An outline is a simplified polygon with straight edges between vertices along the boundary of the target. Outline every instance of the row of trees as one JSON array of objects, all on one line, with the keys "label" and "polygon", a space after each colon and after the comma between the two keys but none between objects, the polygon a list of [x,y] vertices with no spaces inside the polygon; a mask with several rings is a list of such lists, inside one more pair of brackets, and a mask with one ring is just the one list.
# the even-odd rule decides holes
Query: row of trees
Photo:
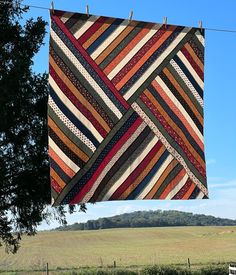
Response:
[{"label": "row of trees", "polygon": [[177,211],[164,211],[159,210],[155,211],[139,211],[131,213],[128,213],[107,218],[100,218],[96,220],[90,220],[85,223],[74,223],[76,224],[60,227],[56,230],[92,230],[96,229],[117,228],[145,227],[155,227],[178,226],[232,226],[236,225],[236,220],[224,219],[218,218],[211,216],[195,214],[185,212]]}]

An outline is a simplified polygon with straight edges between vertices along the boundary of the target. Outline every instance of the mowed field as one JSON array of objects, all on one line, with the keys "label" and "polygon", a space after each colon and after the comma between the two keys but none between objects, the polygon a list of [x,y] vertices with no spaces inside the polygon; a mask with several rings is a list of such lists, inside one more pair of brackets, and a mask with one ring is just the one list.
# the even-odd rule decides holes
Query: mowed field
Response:
[{"label": "mowed field", "polygon": [[207,265],[213,263],[236,262],[236,227],[166,227],[164,228],[107,229],[106,230],[88,231],[48,232],[41,232],[33,237],[24,237],[22,241],[22,245],[19,251],[16,255],[9,255],[5,253],[4,248],[0,248],[0,270],[33,270],[44,268],[48,261],[50,268],[77,268],[83,266],[103,266],[112,265],[115,259],[117,266],[147,265],[160,264],[175,264],[186,265],[188,257],[193,265]]}]

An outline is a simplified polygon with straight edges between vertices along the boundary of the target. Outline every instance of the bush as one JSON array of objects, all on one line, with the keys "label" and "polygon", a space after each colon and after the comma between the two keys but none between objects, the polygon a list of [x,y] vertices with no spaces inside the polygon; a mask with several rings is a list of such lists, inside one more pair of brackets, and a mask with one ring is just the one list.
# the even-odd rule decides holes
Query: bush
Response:
[{"label": "bush", "polygon": [[159,266],[155,265],[155,266],[144,268],[141,274],[146,275],[190,275],[192,274],[191,271],[185,269],[175,268],[177,267],[165,266]]},{"label": "bush", "polygon": [[69,273],[68,272],[61,274],[64,275],[137,275],[139,274],[135,271],[128,270],[122,269],[106,269],[108,270],[100,269],[84,269],[86,270],[73,271]]},{"label": "bush", "polygon": [[102,269],[96,268],[90,268],[80,269],[75,271],[59,272],[55,274],[66,275],[227,275],[228,273],[228,266],[226,265],[222,265],[218,266],[214,265],[202,268],[198,270],[192,270],[184,268],[182,268],[174,266],[162,266],[154,265],[156,266],[145,267],[138,272],[137,270],[131,270],[124,267],[123,269],[106,268]]},{"label": "bush", "polygon": [[228,268],[223,266],[208,266],[210,267],[203,268],[200,270],[200,274],[203,275],[227,275],[228,273]]},{"label": "bush", "polygon": [[135,275],[139,274],[135,271],[127,270],[117,270],[113,271],[114,272],[109,274],[120,275]]}]

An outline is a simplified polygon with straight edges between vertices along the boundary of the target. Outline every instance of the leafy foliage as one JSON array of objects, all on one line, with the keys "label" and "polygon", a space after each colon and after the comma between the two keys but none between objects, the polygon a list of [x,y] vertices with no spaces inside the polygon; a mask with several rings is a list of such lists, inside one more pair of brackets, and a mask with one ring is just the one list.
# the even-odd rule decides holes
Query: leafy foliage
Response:
[{"label": "leafy foliage", "polygon": [[183,269],[182,268],[178,268],[170,266],[161,266],[155,265],[153,266],[144,268],[143,273],[143,275],[190,275],[193,273],[189,270]]},{"label": "leafy foliage", "polygon": [[228,267],[226,266],[216,267],[218,266],[212,266],[201,268],[197,270],[185,269],[187,268],[172,266],[167,266],[169,265],[164,266],[154,265],[155,266],[150,266],[135,270],[135,267],[132,271],[127,268],[121,268],[123,269],[115,268],[103,268],[99,269],[85,268],[80,270],[76,270],[59,273],[59,274],[64,275],[214,275],[212,274],[221,275],[227,275],[228,273]]},{"label": "leafy foliage", "polygon": [[232,226],[236,225],[236,220],[218,218],[211,216],[195,214],[185,212],[177,211],[164,211],[158,210],[156,211],[137,211],[132,213],[128,213],[107,218],[100,218],[96,220],[90,220],[85,223],[76,223],[72,225],[65,226],[57,228],[56,230],[92,230],[96,229],[117,228],[143,227],[154,227],[177,226]]},{"label": "leafy foliage", "polygon": [[[29,9],[20,5],[19,1],[10,0],[0,3],[0,78],[0,172],[0,241],[5,244],[7,251],[16,252],[19,246],[19,242],[22,234],[26,233],[32,235],[36,233],[36,227],[41,221],[45,219],[49,220],[51,214],[45,210],[50,201],[49,162],[47,152],[47,95],[48,93],[47,74],[36,74],[32,69],[34,55],[38,52],[42,44],[46,31],[46,22],[39,17],[35,20],[31,18],[26,21],[23,27],[20,21],[24,14]],[[63,207],[59,207],[54,213],[56,218],[65,223],[65,211]]]}]

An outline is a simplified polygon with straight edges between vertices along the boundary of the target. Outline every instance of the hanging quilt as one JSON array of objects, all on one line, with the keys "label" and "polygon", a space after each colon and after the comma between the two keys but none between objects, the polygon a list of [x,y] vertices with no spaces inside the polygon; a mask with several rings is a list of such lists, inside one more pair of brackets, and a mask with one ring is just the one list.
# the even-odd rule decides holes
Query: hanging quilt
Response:
[{"label": "hanging quilt", "polygon": [[204,33],[203,29],[128,20],[60,11],[55,11],[51,16],[50,45],[50,72],[49,79],[50,89],[48,107],[49,147],[51,186],[54,205],[117,200],[168,199],[181,200],[208,197],[204,151],[203,124],[204,49]]}]

